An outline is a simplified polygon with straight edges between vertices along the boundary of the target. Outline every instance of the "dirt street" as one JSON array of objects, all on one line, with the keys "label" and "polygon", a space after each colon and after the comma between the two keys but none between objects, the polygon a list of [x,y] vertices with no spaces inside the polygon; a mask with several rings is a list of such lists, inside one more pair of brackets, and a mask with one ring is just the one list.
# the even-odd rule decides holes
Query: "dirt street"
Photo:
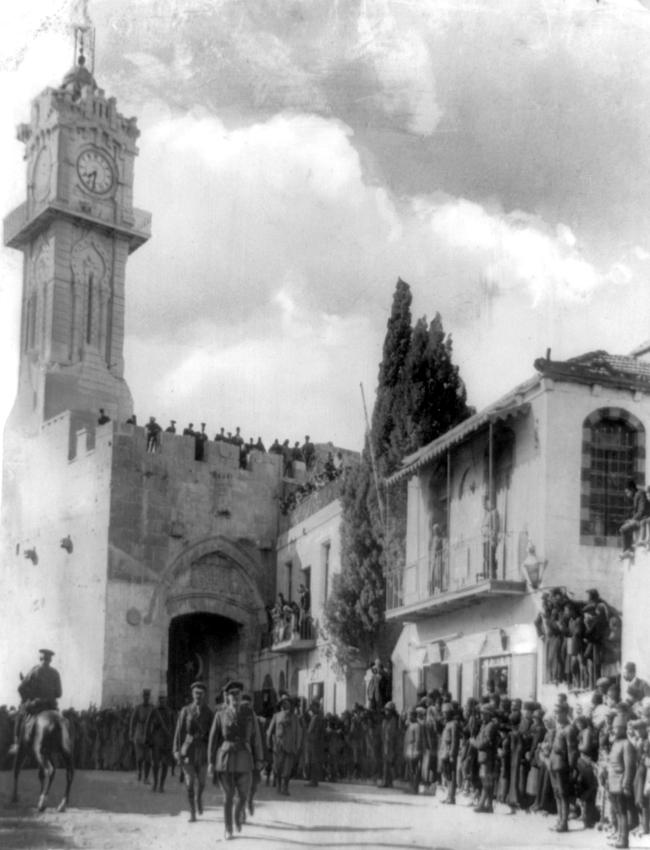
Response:
[{"label": "dirt street", "polygon": [[[455,807],[445,806],[430,795],[411,796],[398,789],[383,790],[368,785],[326,784],[316,789],[306,788],[303,782],[293,781],[290,798],[278,797],[274,789],[261,787],[256,813],[233,843],[224,843],[220,793],[210,784],[206,793],[206,814],[195,824],[188,824],[184,787],[172,777],[164,794],[153,794],[148,786],[139,785],[132,774],[81,770],[75,776],[71,805],[65,814],[55,812],[63,785],[62,771],[58,771],[50,808],[41,815],[35,811],[39,783],[34,771],[26,771],[21,777],[21,800],[17,806],[9,805],[11,774],[0,773],[0,849],[5,850],[161,850],[202,850],[222,846],[275,850],[306,848],[380,848],[384,850],[513,850],[525,847],[572,850],[608,847],[603,833],[584,830],[574,821],[569,835],[556,835],[548,829],[553,819],[523,814],[509,815],[504,807],[492,816],[476,815],[464,801]],[[650,848],[650,839],[633,839],[631,847]]]}]

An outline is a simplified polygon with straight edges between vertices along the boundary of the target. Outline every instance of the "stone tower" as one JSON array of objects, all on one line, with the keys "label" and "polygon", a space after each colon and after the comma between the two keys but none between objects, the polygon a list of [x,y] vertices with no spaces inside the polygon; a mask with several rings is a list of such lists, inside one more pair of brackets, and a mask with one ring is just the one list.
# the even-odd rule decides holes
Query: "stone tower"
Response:
[{"label": "stone tower", "polygon": [[150,215],[133,207],[133,170],[138,132],[135,119],[127,119],[117,111],[115,98],[106,98],[86,66],[82,52],[76,65],[65,77],[59,89],[48,88],[33,100],[30,123],[18,126],[18,138],[24,143],[27,166],[27,200],[5,218],[5,244],[23,252],[24,260],[20,346],[19,389],[8,426],[32,434],[45,421],[68,409],[81,423],[96,418],[98,408],[104,408],[109,415],[124,420],[132,413],[132,400],[123,376],[123,351],[126,260],[129,254],[149,239]]},{"label": "stone tower", "polygon": [[198,453],[194,437],[163,433],[155,451],[148,450],[145,429],[134,424],[131,396],[123,376],[125,275],[127,256],[149,238],[149,215],[133,207],[133,174],[138,132],[136,121],[118,114],[115,101],[99,89],[82,56],[57,89],[47,89],[33,101],[30,123],[18,127],[27,163],[27,199],[5,219],[5,243],[23,252],[24,265],[18,394],[4,434],[0,618],[0,701],[12,702],[20,673],[34,663],[38,646],[51,646],[63,683],[62,706],[137,701],[143,686],[168,691],[173,705],[182,705],[193,677],[201,675],[213,696],[232,675],[251,682],[267,605],[273,598],[279,503],[285,484],[280,456],[253,451],[242,468],[238,446],[209,441]]}]

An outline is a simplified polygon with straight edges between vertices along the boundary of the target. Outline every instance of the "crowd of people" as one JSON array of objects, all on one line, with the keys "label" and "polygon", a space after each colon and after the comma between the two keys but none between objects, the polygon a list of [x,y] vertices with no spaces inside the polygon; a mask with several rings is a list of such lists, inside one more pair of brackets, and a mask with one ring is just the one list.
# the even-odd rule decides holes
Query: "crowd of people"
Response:
[{"label": "crowd of people", "polygon": [[266,640],[262,642],[269,645],[291,639],[293,635],[305,639],[315,637],[314,626],[311,614],[311,594],[309,588],[300,583],[298,594],[299,602],[286,600],[283,593],[279,592],[275,605],[266,605],[267,623],[267,633]]},{"label": "crowd of people", "polygon": [[597,680],[602,676],[615,676],[618,672],[621,649],[622,625],[620,615],[600,597],[598,590],[592,588],[586,592],[586,601],[582,602],[570,596],[561,588],[555,588],[542,593],[542,608],[535,622],[538,633],[544,640],[545,652],[546,680],[556,684],[565,684],[571,689],[594,688]]},{"label": "crowd of people", "polygon": [[291,490],[280,498],[280,510],[283,515],[287,515],[314,493],[320,491],[331,482],[341,478],[349,467],[344,466],[343,453],[339,451],[335,453],[329,451],[326,459],[321,468],[312,468],[311,473],[304,482]]},{"label": "crowd of people", "polygon": [[[417,703],[399,714],[391,697],[390,673],[377,658],[366,674],[366,703],[337,714],[323,714],[320,698],[311,701],[263,692],[257,706],[239,682],[229,682],[213,711],[207,706],[205,683],[192,683],[192,701],[176,715],[162,694],[154,707],[149,690],[144,690],[142,702],[134,708],[63,710],[72,732],[75,766],[82,769],[136,770],[138,779],[160,793],[176,765],[186,786],[192,821],[201,813],[206,774],[212,773],[224,790],[226,837],[232,836],[234,795],[238,797],[233,821],[240,830],[247,810],[253,814],[255,790],[263,779],[287,796],[291,779],[301,779],[314,788],[322,781],[371,781],[388,788],[401,779],[407,792],[441,794],[441,802],[453,806],[463,794],[478,814],[493,814],[498,803],[512,811],[543,812],[556,815],[555,831],[568,832],[570,818],[579,819],[585,829],[607,830],[616,849],[629,847],[630,831],[650,835],[650,685],[638,676],[634,663],[626,663],[622,677],[599,676],[593,689],[581,692],[570,705],[567,694],[561,692],[552,711],[533,700],[512,699],[494,690],[480,699],[469,698],[462,708],[446,690],[418,694]],[[27,713],[54,707],[61,692],[59,675],[51,666],[51,650],[40,650],[40,663],[20,682],[22,725],[15,709],[0,708],[0,753],[8,753],[10,742],[29,732]],[[247,763],[239,771],[228,764],[235,754]],[[303,587],[302,611],[309,611],[308,591]]]}]

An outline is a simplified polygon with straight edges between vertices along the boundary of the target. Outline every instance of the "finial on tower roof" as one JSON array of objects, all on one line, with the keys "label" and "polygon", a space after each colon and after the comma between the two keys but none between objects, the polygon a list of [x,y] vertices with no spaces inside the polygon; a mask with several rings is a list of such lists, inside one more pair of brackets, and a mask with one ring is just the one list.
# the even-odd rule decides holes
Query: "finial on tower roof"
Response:
[{"label": "finial on tower roof", "polygon": [[[97,87],[93,76],[95,52],[95,31],[87,9],[87,0],[77,0],[73,8],[71,16],[72,20],[71,24],[74,35],[74,66],[65,76],[61,87],[72,92],[73,100],[79,99],[87,86],[94,91]],[[86,52],[90,53],[90,71],[86,66]]]}]

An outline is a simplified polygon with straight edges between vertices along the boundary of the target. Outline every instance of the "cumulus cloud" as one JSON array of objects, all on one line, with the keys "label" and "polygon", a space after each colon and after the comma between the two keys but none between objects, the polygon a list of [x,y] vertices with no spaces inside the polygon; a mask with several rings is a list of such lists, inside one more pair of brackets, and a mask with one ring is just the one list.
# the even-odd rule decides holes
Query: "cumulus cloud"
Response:
[{"label": "cumulus cloud", "polygon": [[[356,403],[359,379],[373,386],[391,295],[398,275],[411,283],[416,314],[441,311],[477,405],[529,372],[532,359],[551,344],[560,356],[599,346],[626,351],[642,336],[650,224],[650,112],[650,15],[624,4],[527,0],[516,8],[483,0],[450,4],[393,0],[271,4],[263,1],[97,0],[92,9],[98,28],[97,79],[125,113],[140,115],[141,154],[136,165],[135,204],[153,211],[153,239],[129,259],[127,286],[127,373],[140,411],[215,420],[229,408],[244,428],[247,410],[274,435],[273,420],[314,432],[313,418],[342,424]],[[6,138],[27,114],[27,100],[45,85],[58,82],[69,63],[69,49],[51,32],[19,56],[20,75],[5,67],[7,96],[0,108]],[[12,204],[22,199],[23,178],[10,168]],[[16,280],[17,261],[4,253],[3,279]],[[6,161],[20,162],[15,141],[5,147]]]}]

